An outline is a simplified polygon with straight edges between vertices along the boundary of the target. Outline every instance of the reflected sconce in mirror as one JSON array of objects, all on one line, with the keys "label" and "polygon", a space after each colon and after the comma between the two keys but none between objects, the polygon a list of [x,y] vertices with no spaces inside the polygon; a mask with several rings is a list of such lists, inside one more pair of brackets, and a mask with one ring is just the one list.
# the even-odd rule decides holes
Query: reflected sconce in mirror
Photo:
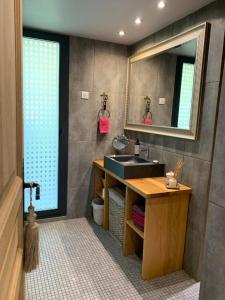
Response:
[{"label": "reflected sconce in mirror", "polygon": [[153,124],[152,113],[150,107],[151,103],[151,99],[147,96],[143,99],[147,102],[146,103],[145,113],[143,117],[144,124],[148,125],[152,125]]},{"label": "reflected sconce in mirror", "polygon": [[[210,25],[205,23],[172,37],[141,52],[136,53],[128,59],[128,68],[126,102],[125,130],[130,130],[194,140],[198,139],[198,135],[200,124],[201,104],[204,86],[204,80],[207,61],[207,51]],[[143,114],[143,95],[150,95],[154,102],[147,96],[144,99],[146,102],[144,117]]]},{"label": "reflected sconce in mirror", "polygon": [[108,133],[110,129],[110,113],[108,109],[107,108],[108,95],[104,92],[104,93],[100,95],[102,99],[102,108],[99,110],[98,115],[98,123],[99,133],[104,134]]}]

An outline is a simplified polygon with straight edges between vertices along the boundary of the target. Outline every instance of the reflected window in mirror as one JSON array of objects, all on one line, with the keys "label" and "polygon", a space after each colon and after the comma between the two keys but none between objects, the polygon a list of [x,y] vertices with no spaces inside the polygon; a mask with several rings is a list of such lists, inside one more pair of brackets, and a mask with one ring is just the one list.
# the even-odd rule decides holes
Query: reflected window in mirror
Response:
[{"label": "reflected window in mirror", "polygon": [[198,126],[200,101],[203,77],[203,67],[206,50],[206,24],[202,24],[193,29],[154,46],[129,58],[128,79],[128,83],[126,105],[126,118],[125,129],[169,135],[191,139],[196,139]]},{"label": "reflected window in mirror", "polygon": [[175,82],[172,118],[171,126],[183,129],[190,129],[191,111],[192,107],[193,91],[194,78],[195,68],[195,57],[187,56],[178,56],[177,61]]}]

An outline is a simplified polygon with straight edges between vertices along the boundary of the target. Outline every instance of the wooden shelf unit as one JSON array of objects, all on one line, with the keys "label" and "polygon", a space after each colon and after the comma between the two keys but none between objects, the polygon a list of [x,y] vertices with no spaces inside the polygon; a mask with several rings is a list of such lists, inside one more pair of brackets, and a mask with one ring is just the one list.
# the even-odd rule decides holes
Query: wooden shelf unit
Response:
[{"label": "wooden shelf unit", "polygon": [[95,170],[95,196],[99,196],[102,197],[102,190],[104,186],[103,187],[102,179],[105,178],[105,173],[103,169],[97,168]]},{"label": "wooden shelf unit", "polygon": [[96,196],[97,196],[103,200],[104,202],[105,199],[102,194],[102,192],[96,191]]},{"label": "wooden shelf unit", "polygon": [[130,227],[130,228],[134,230],[134,232],[136,232],[143,240],[144,238],[144,232],[135,225],[132,219],[127,221],[126,220],[126,225]]},{"label": "wooden shelf unit", "polygon": [[[175,190],[167,189],[164,184],[166,178],[149,178],[131,179],[125,180],[120,178],[108,170],[104,169],[104,165],[102,160],[94,162],[95,170],[95,195],[98,195],[102,182],[101,178],[105,178],[104,218],[103,228],[108,230],[109,226],[109,196],[108,189],[122,184],[126,186],[125,203],[124,232],[123,255],[132,255],[138,252],[142,251],[142,275],[143,279],[149,279],[165,275],[172,272],[182,270],[186,227],[189,201],[191,190],[188,186],[180,185],[180,190]],[[132,219],[132,206],[140,200],[145,202],[145,218],[144,231],[141,231],[134,223]]]}]

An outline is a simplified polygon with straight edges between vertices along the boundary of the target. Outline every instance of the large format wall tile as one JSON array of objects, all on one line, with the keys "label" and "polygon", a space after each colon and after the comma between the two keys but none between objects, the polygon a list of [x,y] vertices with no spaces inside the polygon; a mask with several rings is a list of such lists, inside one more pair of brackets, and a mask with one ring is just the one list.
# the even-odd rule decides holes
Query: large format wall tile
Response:
[{"label": "large format wall tile", "polygon": [[200,288],[200,300],[207,300],[211,299],[220,300],[225,299],[225,239],[225,202],[224,177],[225,173],[224,164],[225,160],[224,156],[225,150],[224,127],[225,93],[225,62],[223,62],[223,77],[222,81],[218,116],[217,123],[217,129],[212,169],[211,183],[209,197],[209,205],[207,221],[206,233],[204,253],[204,264],[202,280]]},{"label": "large format wall tile", "polygon": [[204,234],[203,234],[197,230],[195,230],[192,226],[188,224],[186,234],[185,250],[184,257],[183,267],[186,272],[200,282],[201,278],[202,256],[203,247],[204,243]]},{"label": "large format wall tile", "polygon": [[74,188],[69,188],[68,191],[68,202],[67,217],[72,218],[78,218],[86,216],[88,214],[89,194],[89,186],[82,186]]},{"label": "large format wall tile", "polygon": [[185,155],[193,156],[204,160],[211,161],[212,150],[213,146],[214,135],[216,119],[216,113],[218,101],[219,89],[219,83],[217,82],[206,84],[205,88],[203,101],[202,105],[200,125],[200,130],[199,139],[196,141],[185,141]]},{"label": "large format wall tile", "polygon": [[147,144],[146,144],[149,148],[149,159],[152,160],[157,160],[162,163],[163,161],[164,163],[164,159],[163,154],[164,154],[163,150],[156,148],[152,146],[150,146]]},{"label": "large format wall tile", "polygon": [[127,48],[123,46],[111,43],[103,42],[99,41],[95,41],[95,54],[94,77],[94,91],[104,91],[110,93],[125,93],[126,79],[127,55]]},{"label": "large format wall tile", "polygon": [[93,79],[94,65],[94,41],[89,39],[74,37],[70,37],[70,64],[69,68],[70,72],[70,89],[76,88],[76,90],[93,91],[93,83],[94,77]]},{"label": "large format wall tile", "polygon": [[96,126],[97,121],[97,106],[95,100],[95,93],[92,92],[91,91],[89,101],[81,99],[81,91],[74,89],[70,92],[69,115],[69,139],[73,141],[90,141],[93,139],[92,135],[93,127]]},{"label": "large format wall tile", "polygon": [[162,149],[163,149],[163,147],[164,137],[161,135],[155,135],[142,132],[137,132],[129,130],[125,130],[125,134],[128,138],[132,140],[136,140],[138,138],[141,142],[150,144],[151,146],[156,147]]},{"label": "large format wall tile", "polygon": [[225,208],[225,197],[224,199],[225,191],[224,179],[225,177],[225,133],[224,135],[225,129],[225,124],[224,120],[225,112],[225,76],[223,76],[222,88],[221,92],[220,101],[220,106],[218,116],[217,129],[216,136],[216,140],[214,152],[214,156],[212,170],[212,176],[210,194],[210,201],[221,206]]},{"label": "large format wall tile", "polygon": [[100,138],[96,144],[95,145],[94,159],[96,160],[105,158],[104,157],[104,155],[111,155],[115,154],[115,151],[112,146],[112,142],[113,141],[104,139],[100,140]]},{"label": "large format wall tile", "polygon": [[[104,155],[114,153],[112,146],[112,138],[117,135],[123,132],[124,105],[125,95],[127,55],[127,47],[110,43],[102,42],[81,38],[70,37],[70,92],[69,115],[69,144],[68,179],[68,202],[67,217],[83,217],[91,214],[91,201],[93,194],[93,171],[92,162],[96,159],[103,159]],[[100,135],[98,131],[98,112],[102,105],[100,94],[104,92],[109,93],[108,107],[111,113],[110,123],[111,123],[109,134]],[[90,91],[90,97],[89,101],[81,99],[81,90]]]},{"label": "large format wall tile", "polygon": [[177,138],[164,136],[163,139],[163,149],[171,152],[175,152],[181,154],[185,153],[184,152],[185,146],[185,140],[183,139],[179,139]]},{"label": "large format wall tile", "polygon": [[200,300],[225,300],[225,250],[225,209],[218,206],[210,203],[209,205],[207,225],[207,232],[205,242],[204,262],[203,271],[204,276],[201,283],[200,296]]},{"label": "large format wall tile", "polygon": [[[127,136],[134,141],[138,138],[144,143],[148,143],[150,148],[156,149],[162,153],[166,157],[165,162],[168,164],[167,169],[172,168],[176,159],[169,153],[173,153],[184,157],[185,163],[182,174],[182,182],[190,185],[193,189],[192,197],[190,202],[187,231],[186,247],[184,265],[185,270],[198,280],[201,276],[202,254],[203,250],[205,229],[208,201],[208,191],[215,129],[217,106],[218,106],[219,84],[220,77],[225,23],[225,4],[223,0],[218,0],[213,3],[186,17],[137,43],[131,47],[131,54],[134,54],[197,25],[207,21],[211,24],[211,31],[207,56],[207,66],[205,80],[206,84],[204,88],[204,97],[203,97],[199,139],[196,141],[192,141],[135,132],[126,131]],[[218,184],[215,183],[215,194],[219,192],[219,187],[221,187],[223,175],[225,175],[225,169],[221,162],[221,180],[217,180]],[[221,205],[225,205],[221,197],[214,196],[214,200]],[[224,152],[217,158],[222,162]],[[221,130],[222,135],[225,130]],[[218,177],[215,173],[214,177]]]},{"label": "large format wall tile", "polygon": [[192,188],[192,194],[191,199],[189,205],[189,212],[188,221],[192,226],[192,227],[200,232],[204,233],[205,229],[208,201],[209,182],[211,163],[201,160],[185,156],[184,157],[184,165],[182,175],[182,183],[186,184]]},{"label": "large format wall tile", "polygon": [[71,142],[69,145],[69,162],[68,169],[69,167],[68,176],[68,186],[71,188],[82,186],[88,186],[90,179],[91,170],[92,164],[94,157],[95,146],[88,142]]},{"label": "large format wall tile", "polygon": [[[206,83],[213,82],[217,82],[220,80],[221,66],[222,62],[223,44],[224,37],[225,19],[225,14],[224,3],[221,2],[221,9],[219,9],[219,5],[217,10],[214,10],[215,15],[209,20],[211,25],[209,46],[207,64],[206,79]],[[213,16],[213,12],[211,12],[212,17]],[[215,59],[215,52],[216,54],[216,58],[218,59]],[[217,18],[214,16],[218,16]]]}]

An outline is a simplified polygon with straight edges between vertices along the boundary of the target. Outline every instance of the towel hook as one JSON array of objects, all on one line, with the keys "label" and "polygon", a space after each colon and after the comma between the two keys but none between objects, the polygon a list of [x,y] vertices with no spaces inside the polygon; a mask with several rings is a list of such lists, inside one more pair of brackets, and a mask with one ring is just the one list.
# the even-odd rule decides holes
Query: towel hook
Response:
[{"label": "towel hook", "polygon": [[144,99],[146,102],[146,113],[149,113],[150,111],[151,100],[147,95]]},{"label": "towel hook", "polygon": [[102,107],[99,111],[98,114],[98,118],[100,118],[100,117],[105,115],[106,112],[108,119],[110,117],[110,113],[108,109],[107,108],[107,102],[109,97],[108,94],[107,95],[104,91],[103,94],[100,95],[102,99]]},{"label": "towel hook", "polygon": [[148,125],[152,125],[153,123],[152,117],[151,106],[151,100],[149,96],[146,96],[144,99],[145,102],[146,100],[145,112],[144,116],[143,114],[144,123]]}]

